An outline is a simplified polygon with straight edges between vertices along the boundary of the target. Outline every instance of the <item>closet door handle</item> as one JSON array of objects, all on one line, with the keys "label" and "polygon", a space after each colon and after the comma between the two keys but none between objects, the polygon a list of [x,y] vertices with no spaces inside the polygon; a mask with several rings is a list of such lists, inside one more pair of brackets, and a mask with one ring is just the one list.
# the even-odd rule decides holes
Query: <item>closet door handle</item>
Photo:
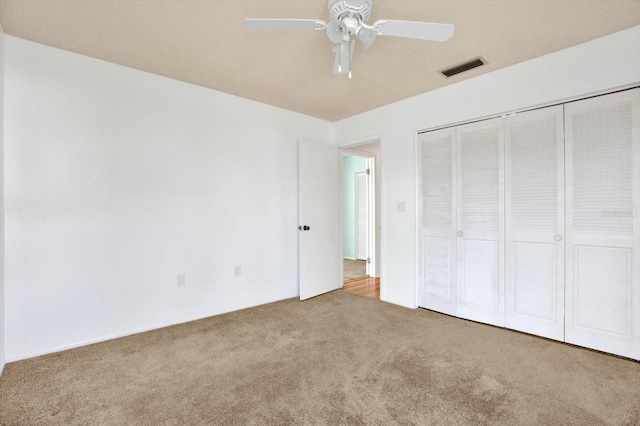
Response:
[{"label": "closet door handle", "polygon": [[463,237],[464,235],[463,231],[458,231],[457,234],[459,237]]},{"label": "closet door handle", "polygon": [[554,236],[554,240],[557,242],[561,242],[563,239],[563,237],[561,235],[557,234]]}]

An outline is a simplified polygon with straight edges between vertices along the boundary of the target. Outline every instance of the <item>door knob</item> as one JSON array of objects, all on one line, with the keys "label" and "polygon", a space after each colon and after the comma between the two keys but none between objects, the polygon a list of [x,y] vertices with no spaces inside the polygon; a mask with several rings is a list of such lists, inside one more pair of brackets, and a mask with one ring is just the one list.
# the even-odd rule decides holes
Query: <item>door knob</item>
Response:
[{"label": "door knob", "polygon": [[561,235],[557,234],[554,236],[554,240],[557,242],[558,242],[562,241],[563,237]]},{"label": "door knob", "polygon": [[458,231],[457,234],[459,237],[463,237],[464,235],[463,231]]},{"label": "door knob", "polygon": [[307,225],[303,226],[303,230],[307,231],[310,230],[310,226],[305,226]]}]

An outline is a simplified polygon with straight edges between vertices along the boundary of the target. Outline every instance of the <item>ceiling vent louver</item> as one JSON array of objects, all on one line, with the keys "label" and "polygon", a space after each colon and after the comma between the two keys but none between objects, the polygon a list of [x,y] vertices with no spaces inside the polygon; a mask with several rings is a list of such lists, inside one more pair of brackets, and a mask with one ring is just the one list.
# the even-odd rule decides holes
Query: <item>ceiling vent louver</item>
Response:
[{"label": "ceiling vent louver", "polygon": [[478,57],[465,62],[439,71],[442,74],[447,78],[451,77],[453,76],[480,66],[487,64],[487,61],[481,57]]}]

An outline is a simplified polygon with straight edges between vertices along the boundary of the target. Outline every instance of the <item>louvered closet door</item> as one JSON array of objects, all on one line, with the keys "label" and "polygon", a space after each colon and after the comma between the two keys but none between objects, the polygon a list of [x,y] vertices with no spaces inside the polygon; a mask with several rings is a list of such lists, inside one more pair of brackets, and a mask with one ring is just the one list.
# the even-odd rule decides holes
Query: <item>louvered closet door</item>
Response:
[{"label": "louvered closet door", "polygon": [[456,316],[499,326],[504,326],[504,187],[503,160],[504,150],[502,120],[499,118],[457,127],[457,297]]},{"label": "louvered closet door", "polygon": [[505,119],[506,246],[505,327],[559,340],[564,340],[564,179],[564,145],[563,106],[557,106],[512,115]]},{"label": "louvered closet door", "polygon": [[567,190],[567,232],[566,341],[572,343],[636,359],[640,358],[640,217],[640,89],[570,103],[565,105]]},{"label": "louvered closet door", "polygon": [[455,193],[455,127],[438,131],[425,133],[418,136],[418,153],[420,161],[420,186],[422,215],[421,248],[422,257],[421,268],[422,275],[419,299],[419,306],[452,315],[456,314],[456,301],[455,278],[456,274]]}]

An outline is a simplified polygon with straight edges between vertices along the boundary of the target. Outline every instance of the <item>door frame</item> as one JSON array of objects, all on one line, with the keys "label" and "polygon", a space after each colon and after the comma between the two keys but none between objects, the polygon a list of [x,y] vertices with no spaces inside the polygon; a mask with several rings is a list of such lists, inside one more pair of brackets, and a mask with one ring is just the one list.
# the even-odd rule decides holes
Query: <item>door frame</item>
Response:
[{"label": "door frame", "polygon": [[[340,165],[340,178],[343,179],[343,161],[345,156],[357,156],[367,158],[368,167],[371,171],[368,181],[369,185],[369,195],[368,228],[369,230],[368,253],[372,263],[367,263],[366,269],[367,273],[370,277],[379,277],[381,268],[381,254],[382,248],[380,231],[381,215],[381,177],[379,168],[380,156],[359,147],[378,142],[380,149],[382,144],[382,138],[375,138],[349,145],[340,147],[341,158]],[[340,214],[343,218],[344,207],[343,202],[343,185],[341,185],[340,196]],[[343,265],[344,254],[343,245],[341,245],[340,256],[341,265]],[[344,237],[341,226],[341,238],[345,238]],[[382,283],[381,285],[381,296],[382,294]]]}]

